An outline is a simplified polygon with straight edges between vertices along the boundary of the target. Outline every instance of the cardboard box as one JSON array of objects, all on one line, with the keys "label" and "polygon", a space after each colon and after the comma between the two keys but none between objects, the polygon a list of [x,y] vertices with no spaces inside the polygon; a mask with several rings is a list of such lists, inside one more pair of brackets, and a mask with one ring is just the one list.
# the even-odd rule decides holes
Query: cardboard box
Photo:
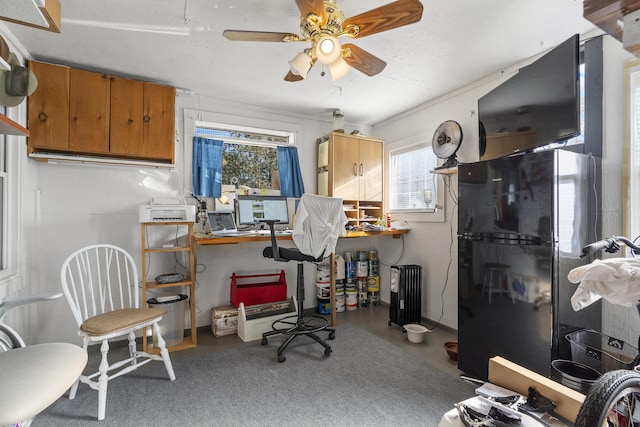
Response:
[{"label": "cardboard box", "polygon": [[211,324],[214,337],[217,337],[236,334],[238,330],[238,309],[230,305],[229,306],[215,307],[212,310],[212,322]]},{"label": "cardboard box", "polygon": [[489,359],[489,381],[492,383],[516,392],[525,396],[528,396],[528,388],[531,386],[535,387],[542,395],[552,400],[556,405],[555,412],[573,423],[586,396],[578,392],[555,381],[527,369],[502,357],[497,356]]}]

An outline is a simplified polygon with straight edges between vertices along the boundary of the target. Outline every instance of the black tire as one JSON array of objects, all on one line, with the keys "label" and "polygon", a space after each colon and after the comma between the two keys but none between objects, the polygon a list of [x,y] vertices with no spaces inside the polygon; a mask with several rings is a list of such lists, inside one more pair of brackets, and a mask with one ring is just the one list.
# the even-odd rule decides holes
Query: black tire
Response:
[{"label": "black tire", "polygon": [[[604,373],[592,386],[587,395],[585,400],[578,413],[574,427],[589,427],[602,426],[607,417],[613,409],[620,401],[625,400],[624,408],[629,408],[633,409],[639,402],[640,395],[636,395],[640,392],[640,374],[631,370],[616,370]],[[612,426],[616,426],[619,424],[607,424]]]}]

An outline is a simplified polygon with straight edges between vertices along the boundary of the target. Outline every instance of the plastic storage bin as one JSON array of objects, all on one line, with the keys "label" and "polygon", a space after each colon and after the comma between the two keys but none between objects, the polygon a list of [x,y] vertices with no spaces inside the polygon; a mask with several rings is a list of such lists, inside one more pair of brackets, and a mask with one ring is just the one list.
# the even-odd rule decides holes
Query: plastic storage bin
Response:
[{"label": "plastic storage bin", "polygon": [[622,369],[630,369],[634,367],[634,362],[638,354],[638,349],[631,345],[619,339],[604,335],[596,331],[588,329],[578,330],[566,335],[566,339],[570,342],[572,358],[573,361],[594,369],[602,373],[613,370]]},{"label": "plastic storage bin", "polygon": [[[166,347],[171,347],[181,344],[184,338],[185,320],[185,314],[188,296],[183,294],[179,294],[177,299],[159,302],[156,298],[160,298],[160,296],[146,300],[150,307],[160,308],[166,312],[159,323],[162,336],[166,342]],[[152,336],[154,344],[156,343],[155,332]]]}]

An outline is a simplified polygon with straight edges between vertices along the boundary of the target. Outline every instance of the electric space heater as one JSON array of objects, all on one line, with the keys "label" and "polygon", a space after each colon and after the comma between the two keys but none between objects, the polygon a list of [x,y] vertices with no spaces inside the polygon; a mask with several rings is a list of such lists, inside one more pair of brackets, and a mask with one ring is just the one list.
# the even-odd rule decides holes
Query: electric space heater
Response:
[{"label": "electric space heater", "polygon": [[389,324],[394,323],[402,326],[406,324],[417,323],[421,323],[421,266],[417,265],[396,265],[391,267],[390,280],[390,315]]}]

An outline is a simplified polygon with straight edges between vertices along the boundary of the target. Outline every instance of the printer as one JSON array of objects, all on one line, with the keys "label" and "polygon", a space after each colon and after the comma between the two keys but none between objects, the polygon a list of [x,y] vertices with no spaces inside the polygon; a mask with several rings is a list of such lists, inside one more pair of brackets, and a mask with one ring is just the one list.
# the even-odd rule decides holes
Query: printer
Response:
[{"label": "printer", "polygon": [[175,221],[186,222],[195,222],[196,212],[196,205],[188,205],[183,202],[180,204],[180,200],[167,198],[154,198],[151,204],[147,205],[141,205],[139,208],[139,223],[154,222],[171,222]]}]

